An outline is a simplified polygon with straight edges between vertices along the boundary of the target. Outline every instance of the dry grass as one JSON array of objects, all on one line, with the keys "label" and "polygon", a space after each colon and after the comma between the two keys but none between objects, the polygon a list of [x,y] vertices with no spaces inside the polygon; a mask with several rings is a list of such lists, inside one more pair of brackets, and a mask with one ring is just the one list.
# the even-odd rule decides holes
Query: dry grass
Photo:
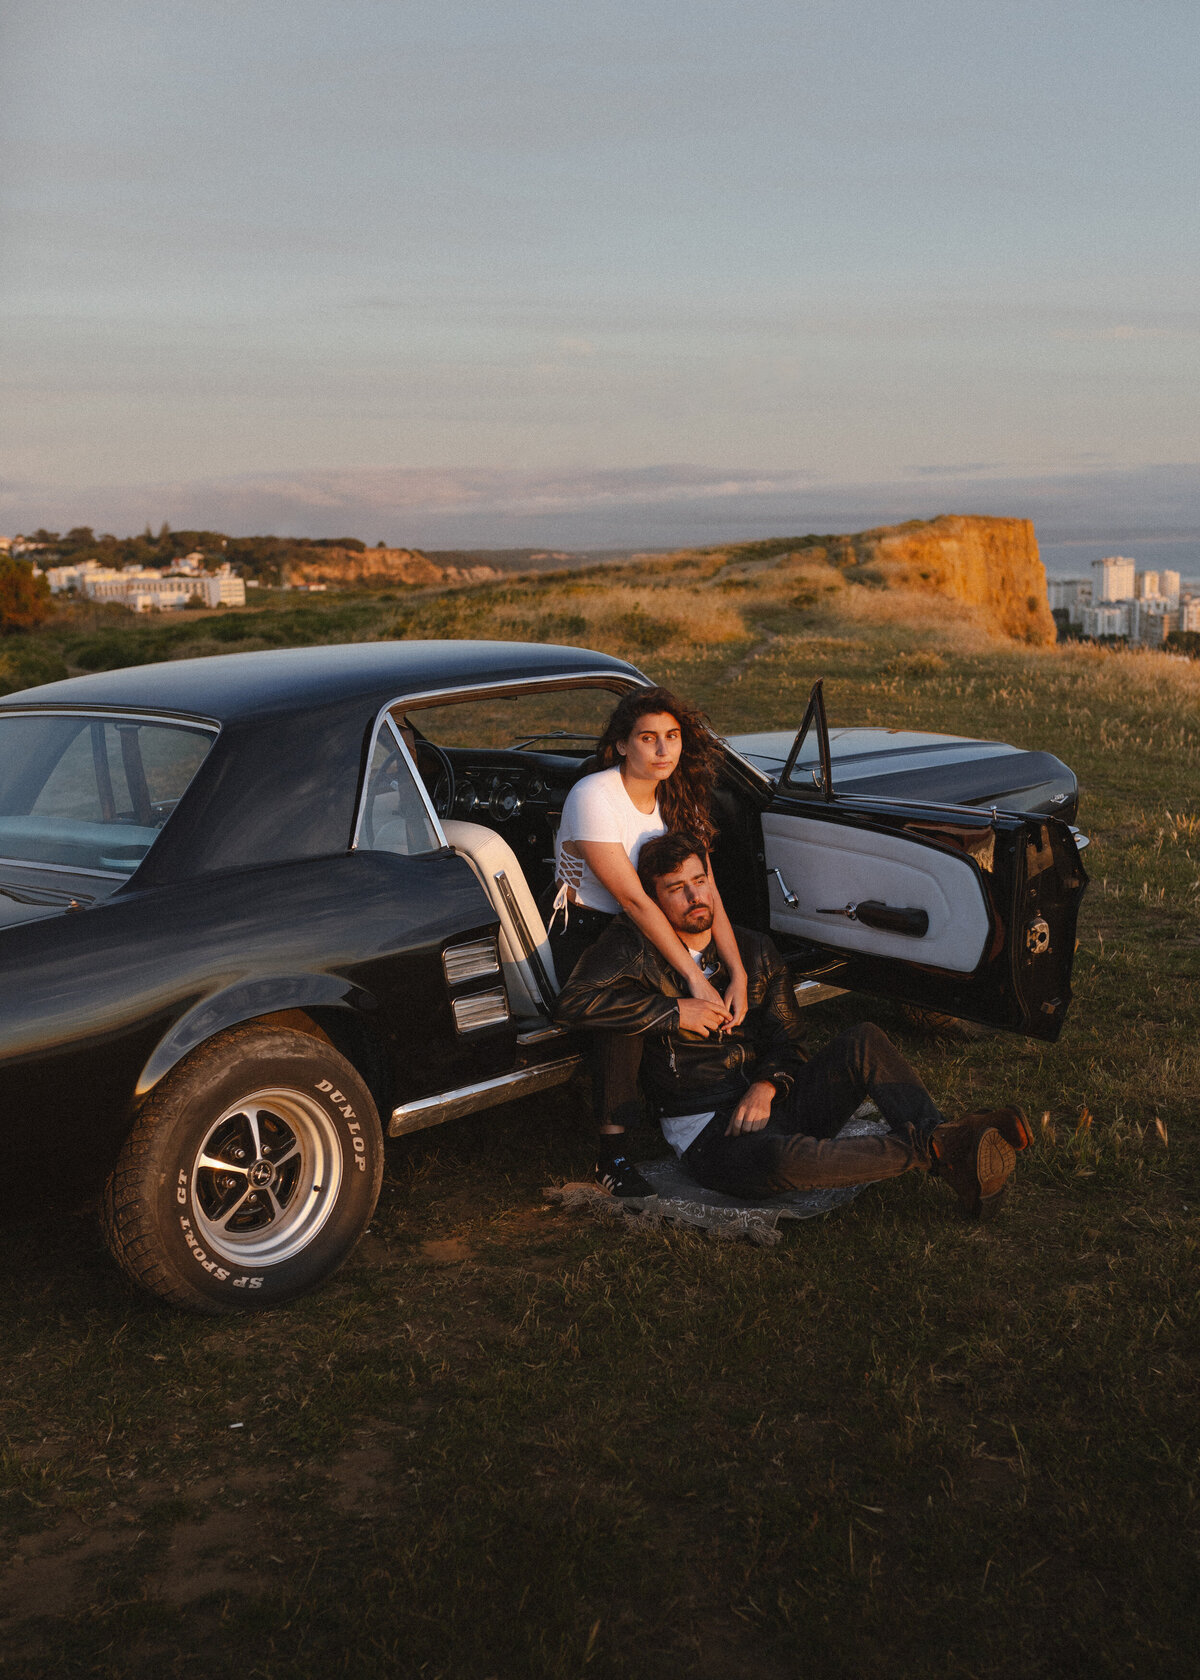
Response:
[{"label": "dry grass", "polygon": [[[844,999],[810,1024],[815,1041],[867,1012],[882,1020],[949,1108],[1016,1099],[1040,1122],[1003,1217],[987,1229],[958,1224],[939,1185],[902,1179],[760,1251],[669,1232],[650,1239],[543,1208],[539,1189],[587,1168],[578,1094],[570,1089],[397,1142],[373,1229],[348,1267],[317,1297],[248,1323],[200,1323],[125,1295],[89,1223],[37,1206],[3,1232],[0,1511],[8,1561],[0,1568],[1,1672],[15,1680],[165,1680],[202,1670],[216,1680],[516,1679],[813,1680],[1110,1680],[1140,1674],[1191,1680],[1200,1633],[1200,1273],[1200,775],[1200,665],[1076,646],[1040,650],[997,643],[937,604],[846,584],[797,604],[812,563],[764,547],[734,557],[685,555],[607,574],[297,609],[285,601],[239,620],[255,640],[502,634],[594,643],[679,684],[726,730],[797,725],[812,678],[825,676],[832,722],[943,729],[1055,750],[1081,774],[1092,881],[1081,921],[1073,1009],[1060,1043],[922,1037],[888,1008]],[[107,622],[79,630],[74,650],[115,633]]]}]

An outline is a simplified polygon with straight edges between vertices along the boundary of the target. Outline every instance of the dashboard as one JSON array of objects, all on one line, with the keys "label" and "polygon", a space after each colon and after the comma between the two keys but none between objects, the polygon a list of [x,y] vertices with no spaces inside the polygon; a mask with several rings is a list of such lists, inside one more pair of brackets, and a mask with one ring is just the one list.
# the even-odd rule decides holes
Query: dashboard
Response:
[{"label": "dashboard", "polygon": [[454,789],[445,815],[504,826],[524,815],[531,818],[557,817],[570,789],[580,775],[585,758],[508,749],[483,752],[459,749],[445,752],[454,769]]}]

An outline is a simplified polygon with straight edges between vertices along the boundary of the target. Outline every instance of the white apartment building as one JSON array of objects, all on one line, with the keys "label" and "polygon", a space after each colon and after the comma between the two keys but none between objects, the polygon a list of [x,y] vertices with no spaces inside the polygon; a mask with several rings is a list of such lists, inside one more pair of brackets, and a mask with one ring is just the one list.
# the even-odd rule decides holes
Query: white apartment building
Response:
[{"label": "white apartment building", "polygon": [[73,566],[55,566],[46,568],[45,572],[52,594],[57,594],[73,588],[82,592],[84,578],[100,573],[107,575],[121,575],[101,566],[98,561],[86,561]]},{"label": "white apartment building", "polygon": [[1083,608],[1091,604],[1093,586],[1090,580],[1083,579],[1049,580],[1047,585],[1050,610],[1066,610],[1071,624],[1075,625],[1081,623]]},{"label": "white apartment building", "polygon": [[1178,570],[1137,570],[1136,562],[1128,557],[1111,556],[1092,562],[1093,582],[1058,580],[1047,583],[1051,610],[1066,608],[1071,625],[1078,625],[1084,638],[1124,636],[1134,645],[1161,646],[1173,630],[1200,626],[1200,612],[1193,610],[1191,590],[1181,592],[1181,579]]},{"label": "white apartment building", "polygon": [[1177,627],[1177,613],[1169,601],[1161,597],[1150,598],[1130,603],[1130,640],[1150,646],[1162,645],[1170,631]]},{"label": "white apartment building", "polygon": [[50,567],[46,573],[53,594],[73,588],[89,599],[116,602],[138,612],[183,609],[195,597],[200,597],[206,607],[245,605],[245,583],[226,562],[214,574],[190,570],[184,575],[174,575],[152,568],[108,569],[93,560],[71,567]]},{"label": "white apartment building", "polygon": [[1183,631],[1200,632],[1200,596],[1181,603],[1179,629]]},{"label": "white apartment building", "polygon": [[1097,638],[1107,636],[1130,636],[1130,602],[1118,602],[1109,604],[1089,606],[1081,610],[1082,633],[1085,638]]},{"label": "white apartment building", "polygon": [[1094,582],[1092,599],[1095,604],[1126,601],[1135,598],[1136,580],[1136,561],[1118,555],[1092,561]]}]

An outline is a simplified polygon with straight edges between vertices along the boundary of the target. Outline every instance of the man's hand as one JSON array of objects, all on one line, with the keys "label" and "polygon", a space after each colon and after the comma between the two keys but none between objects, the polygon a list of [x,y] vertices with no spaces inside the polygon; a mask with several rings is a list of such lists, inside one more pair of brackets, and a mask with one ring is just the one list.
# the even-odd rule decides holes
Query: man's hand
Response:
[{"label": "man's hand", "polygon": [[714,993],[715,1002],[705,998],[682,998],[678,999],[679,1023],[681,1029],[705,1038],[713,1031],[721,1031],[728,1023],[728,1013],[718,994]]},{"label": "man's hand", "polygon": [[771,1081],[761,1080],[752,1084],[732,1114],[725,1135],[730,1137],[758,1131],[765,1125],[770,1115],[771,1105],[776,1093],[776,1087]]}]

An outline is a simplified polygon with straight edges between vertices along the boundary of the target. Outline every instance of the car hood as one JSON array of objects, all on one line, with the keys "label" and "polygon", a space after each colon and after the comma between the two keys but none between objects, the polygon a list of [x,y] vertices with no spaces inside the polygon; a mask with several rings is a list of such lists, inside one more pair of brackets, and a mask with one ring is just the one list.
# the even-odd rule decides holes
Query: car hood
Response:
[{"label": "car hood", "polygon": [[[1049,753],[1027,751],[1009,744],[944,734],[865,727],[829,730],[834,791],[850,796],[872,796],[942,804],[981,805],[1074,817],[1078,796],[1076,780],[1069,768]],[[795,739],[795,731],[772,731],[729,736],[728,744],[762,773],[777,781]],[[817,758],[807,747],[797,763],[805,769],[817,768]]]}]

